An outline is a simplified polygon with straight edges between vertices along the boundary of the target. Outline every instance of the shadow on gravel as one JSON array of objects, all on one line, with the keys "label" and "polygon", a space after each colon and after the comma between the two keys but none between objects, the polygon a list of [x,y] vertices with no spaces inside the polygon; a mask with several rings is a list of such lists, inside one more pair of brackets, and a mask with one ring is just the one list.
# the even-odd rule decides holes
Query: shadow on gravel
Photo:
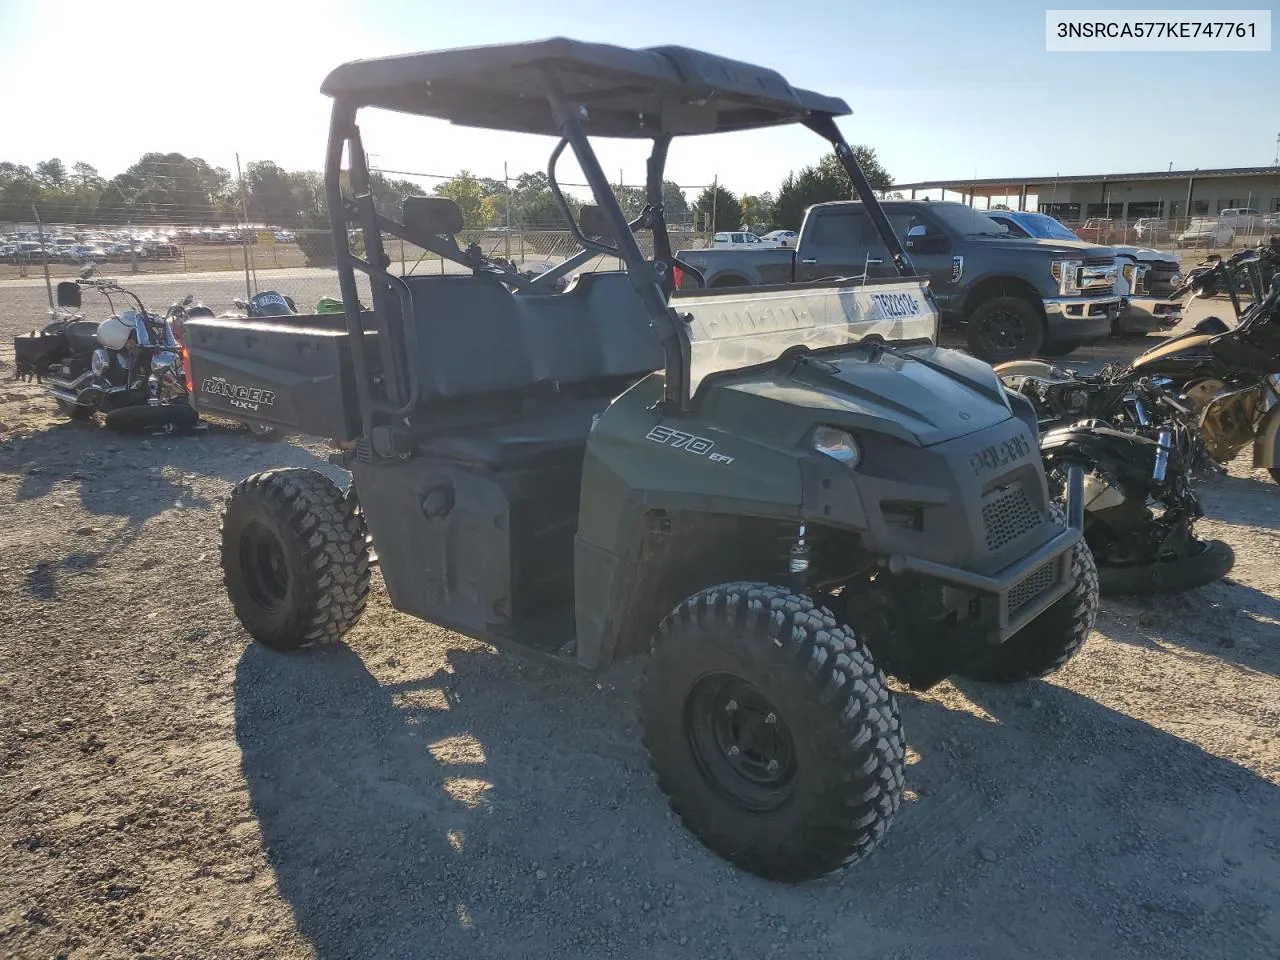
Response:
[{"label": "shadow on gravel", "polygon": [[267,443],[254,439],[243,425],[215,422],[196,434],[148,437],[115,434],[100,424],[63,420],[31,435],[0,438],[0,470],[20,475],[14,498],[20,502],[41,501],[40,507],[56,515],[61,507],[88,515],[92,531],[110,530],[108,542],[98,553],[51,556],[27,573],[27,593],[46,600],[58,596],[58,575],[88,570],[112,555],[130,550],[146,523],[170,510],[193,508],[201,511],[214,505],[209,497],[196,490],[196,481],[213,477],[231,483],[270,466],[311,466],[333,475],[336,470],[303,448],[285,442]]},{"label": "shadow on gravel", "polygon": [[866,861],[835,877],[799,888],[773,884],[739,872],[704,850],[668,813],[648,774],[630,713],[633,684],[560,677],[481,652],[448,651],[448,668],[418,682],[382,686],[348,647],[285,657],[252,645],[237,664],[235,727],[248,789],[278,886],[317,957],[744,958],[827,956],[956,960],[1067,956],[1177,960],[1228,955],[1238,960],[1280,956],[1280,792],[1272,783],[1188,743],[1049,683],[962,686],[977,711],[951,710],[935,699],[901,697],[911,754],[907,800],[884,844]]},{"label": "shadow on gravel", "polygon": [[1248,669],[1280,677],[1280,599],[1228,577],[1222,580],[1181,594],[1148,598],[1118,597],[1104,602],[1103,613],[1110,618],[1106,626],[1107,635],[1118,642],[1153,648],[1173,645],[1200,653],[1211,655]]},{"label": "shadow on gravel", "polygon": [[1201,485],[1200,489],[1206,515],[1209,519],[1229,524],[1280,531],[1280,485],[1271,480],[1264,471],[1258,470],[1247,476],[1216,476]]}]

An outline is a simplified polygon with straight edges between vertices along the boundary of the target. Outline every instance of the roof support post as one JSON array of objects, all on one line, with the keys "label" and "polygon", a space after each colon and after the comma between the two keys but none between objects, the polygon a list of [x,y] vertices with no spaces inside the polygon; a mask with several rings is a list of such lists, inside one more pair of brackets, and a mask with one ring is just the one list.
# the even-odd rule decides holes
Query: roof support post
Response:
[{"label": "roof support post", "polygon": [[[545,69],[542,73],[546,95],[561,135],[573,150],[580,168],[607,223],[618,254],[625,263],[629,280],[643,302],[663,350],[666,362],[664,405],[669,409],[680,410],[688,407],[690,352],[688,338],[681,335],[679,316],[669,306],[656,269],[645,257],[622,211],[588,138],[583,123],[589,120],[586,105],[570,103],[554,72]],[[668,266],[662,261],[662,270]]]}]

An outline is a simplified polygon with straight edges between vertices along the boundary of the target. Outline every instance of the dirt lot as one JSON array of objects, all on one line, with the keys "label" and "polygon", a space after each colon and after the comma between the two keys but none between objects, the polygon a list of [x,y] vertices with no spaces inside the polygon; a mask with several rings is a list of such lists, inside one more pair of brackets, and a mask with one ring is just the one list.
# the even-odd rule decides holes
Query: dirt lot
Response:
[{"label": "dirt lot", "polygon": [[[966,682],[900,698],[909,743],[908,798],[884,845],[852,871],[803,888],[776,886],[739,873],[707,853],[673,821],[649,775],[633,718],[634,667],[591,681],[522,665],[480,644],[393,612],[378,579],[369,610],[345,647],[285,657],[248,644],[219,586],[217,516],[220,500],[240,476],[271,465],[324,465],[322,449],[305,442],[264,444],[229,426],[181,439],[130,441],[58,417],[37,386],[12,384],[10,336],[39,317],[44,287],[0,287],[0,661],[0,958],[718,957],[968,958],[1269,958],[1280,955],[1280,489],[1242,461],[1206,490],[1205,532],[1231,541],[1239,558],[1230,580],[1157,604],[1108,601],[1086,650],[1052,681],[1002,687]],[[213,279],[197,293],[211,299],[236,282]]]}]

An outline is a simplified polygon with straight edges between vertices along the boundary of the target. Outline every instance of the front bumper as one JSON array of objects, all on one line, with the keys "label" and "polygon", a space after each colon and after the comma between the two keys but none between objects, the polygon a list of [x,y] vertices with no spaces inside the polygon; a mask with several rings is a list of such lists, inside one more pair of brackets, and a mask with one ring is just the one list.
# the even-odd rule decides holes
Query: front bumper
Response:
[{"label": "front bumper", "polygon": [[[893,574],[915,574],[982,595],[993,602],[993,635],[1002,643],[1032,621],[1073,588],[1072,561],[1073,551],[1083,534],[1083,470],[1078,466],[1069,469],[1067,488],[1067,527],[1032,552],[992,575],[984,575],[958,567],[900,554],[889,557],[886,566]],[[1040,580],[1044,581],[1045,587],[1033,590]]]},{"label": "front bumper", "polygon": [[1126,303],[1126,307],[1120,314],[1118,326],[1121,331],[1129,333],[1143,333],[1173,328],[1182,318],[1183,306],[1181,301],[1167,298],[1151,297],[1128,297]]},{"label": "front bumper", "polygon": [[1123,308],[1123,298],[1114,295],[1102,297],[1065,297],[1045,298],[1043,302],[1049,336],[1055,340],[1066,342],[1091,343],[1105,339],[1111,332],[1112,323],[1120,314]]}]

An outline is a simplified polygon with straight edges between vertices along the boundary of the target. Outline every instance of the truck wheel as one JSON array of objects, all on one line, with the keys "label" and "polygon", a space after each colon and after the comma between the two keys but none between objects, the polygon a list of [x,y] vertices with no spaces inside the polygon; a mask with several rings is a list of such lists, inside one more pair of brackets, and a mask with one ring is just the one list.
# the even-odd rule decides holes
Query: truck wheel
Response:
[{"label": "truck wheel", "polygon": [[1093,555],[1082,538],[1074,549],[1072,567],[1075,583],[1072,590],[984,658],[957,672],[962,676],[977,680],[1008,683],[1043,677],[1056,671],[1066,664],[1082,647],[1096,619],[1099,602],[1098,574]]},{"label": "truck wheel", "polygon": [[1025,299],[1015,296],[1001,296],[985,301],[968,317],[966,334],[968,351],[976,357],[989,363],[994,363],[1034,356],[1039,352],[1045,336],[1044,322],[1035,307]]},{"label": "truck wheel", "polygon": [[74,403],[58,398],[54,398],[59,412],[73,420],[86,420],[92,417],[95,408],[88,406]]},{"label": "truck wheel", "polygon": [[865,857],[883,837],[899,807],[903,785],[904,742],[896,703],[879,668],[851,630],[810,599],[767,584],[731,583],[709,588],[685,600],[665,618],[654,637],[639,702],[644,739],[659,786],[689,830],[714,852],[752,872],[774,880],[801,881],[816,878]]},{"label": "truck wheel", "polygon": [[265,471],[242,480],[229,495],[222,520],[222,563],[225,586],[238,619],[254,639],[273,649],[288,650],[336,642],[357,623],[365,607],[371,581],[365,525],[341,489],[320,472],[299,468]]}]

